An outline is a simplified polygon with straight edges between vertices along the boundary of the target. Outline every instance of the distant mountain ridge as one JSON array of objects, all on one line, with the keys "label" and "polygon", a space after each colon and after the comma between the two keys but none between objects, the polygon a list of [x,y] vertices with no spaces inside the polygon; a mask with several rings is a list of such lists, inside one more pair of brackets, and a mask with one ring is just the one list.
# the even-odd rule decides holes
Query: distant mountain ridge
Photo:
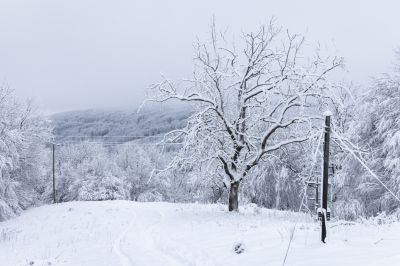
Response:
[{"label": "distant mountain ridge", "polygon": [[94,109],[90,110],[72,111],[54,114],[50,118],[54,131],[56,141],[65,141],[69,139],[83,139],[87,138],[111,141],[124,142],[131,141],[139,138],[155,136],[160,136],[174,129],[183,128],[186,124],[187,119],[191,113],[190,109],[186,108],[175,108],[171,107],[163,108],[146,108],[139,112],[136,110],[102,110]]}]

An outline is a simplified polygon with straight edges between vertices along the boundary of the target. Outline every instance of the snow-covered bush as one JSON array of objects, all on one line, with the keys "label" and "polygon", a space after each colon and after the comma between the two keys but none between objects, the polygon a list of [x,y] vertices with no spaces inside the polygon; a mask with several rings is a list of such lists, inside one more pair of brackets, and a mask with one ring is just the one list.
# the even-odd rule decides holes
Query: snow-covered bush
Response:
[{"label": "snow-covered bush", "polygon": [[93,201],[127,199],[127,192],[124,188],[124,180],[113,175],[109,172],[105,172],[103,176],[93,176],[87,175],[82,183],[78,191],[77,200],[82,201]]},{"label": "snow-covered bush", "polygon": [[359,200],[355,199],[351,199],[347,200],[339,200],[333,204],[331,209],[332,211],[332,216],[333,216],[338,219],[351,220],[355,220],[360,217],[364,215],[364,209],[362,205]]},{"label": "snow-covered bush", "polygon": [[57,178],[56,180],[58,201],[85,200],[102,200],[127,199],[129,189],[126,181],[115,161],[104,146],[87,142],[80,143],[82,144],[64,145],[58,147],[57,158]]},{"label": "snow-covered bush", "polygon": [[[142,196],[142,198],[151,198],[148,192],[154,188],[155,184],[158,180],[150,178],[153,172],[158,166],[161,156],[157,156],[156,148],[150,145],[144,146],[140,144],[136,145],[131,144],[127,144],[119,147],[115,147],[114,156],[109,159],[114,159],[117,166],[120,170],[120,174],[124,177],[126,184],[129,189],[128,194],[128,198],[132,200],[137,200],[143,192],[148,196]],[[162,190],[161,183],[159,189]]]},{"label": "snow-covered bush", "polygon": [[[161,152],[162,148],[155,145],[146,145],[139,143],[129,143],[118,145],[102,145],[101,143],[81,142],[82,143],[64,144],[57,146],[56,157],[56,171],[57,201],[62,202],[76,200],[106,200],[123,199],[137,201],[152,201],[173,200],[178,198],[179,194],[176,194],[174,198],[169,198],[170,184],[170,176],[156,175],[157,169],[163,169],[167,163],[169,152]],[[51,190],[48,190],[48,195],[51,196]]]},{"label": "snow-covered bush", "polygon": [[137,201],[142,202],[160,202],[164,200],[164,196],[159,192],[156,190],[152,190],[154,191],[147,191],[142,193],[137,197]]}]

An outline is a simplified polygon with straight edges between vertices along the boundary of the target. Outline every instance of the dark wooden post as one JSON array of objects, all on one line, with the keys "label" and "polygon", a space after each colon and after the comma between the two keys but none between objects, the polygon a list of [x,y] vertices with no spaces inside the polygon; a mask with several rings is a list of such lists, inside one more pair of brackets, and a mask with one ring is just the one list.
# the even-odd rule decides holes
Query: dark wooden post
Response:
[{"label": "dark wooden post", "polygon": [[325,119],[324,145],[323,152],[323,173],[322,188],[321,207],[322,215],[321,220],[322,224],[321,229],[321,241],[325,243],[326,235],[327,235],[326,228],[326,223],[328,208],[327,203],[328,205],[328,186],[329,164],[329,158],[330,126],[332,113],[328,111],[324,113]]},{"label": "dark wooden post", "polygon": [[55,175],[55,145],[53,142],[52,147],[52,177],[53,193],[53,203],[56,203],[56,192]]}]

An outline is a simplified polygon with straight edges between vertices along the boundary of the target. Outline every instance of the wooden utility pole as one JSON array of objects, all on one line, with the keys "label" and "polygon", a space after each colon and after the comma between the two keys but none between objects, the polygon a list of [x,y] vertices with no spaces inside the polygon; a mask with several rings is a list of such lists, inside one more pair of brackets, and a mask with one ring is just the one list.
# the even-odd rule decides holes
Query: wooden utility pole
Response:
[{"label": "wooden utility pole", "polygon": [[331,119],[332,113],[328,111],[324,113],[325,119],[324,145],[323,152],[323,172],[322,185],[321,210],[322,214],[321,221],[321,240],[324,244],[327,233],[326,228],[326,224],[328,209],[328,187],[329,165],[329,155],[330,129]]},{"label": "wooden utility pole", "polygon": [[52,147],[52,177],[53,193],[53,203],[56,203],[56,192],[55,175],[55,145],[53,142]]}]

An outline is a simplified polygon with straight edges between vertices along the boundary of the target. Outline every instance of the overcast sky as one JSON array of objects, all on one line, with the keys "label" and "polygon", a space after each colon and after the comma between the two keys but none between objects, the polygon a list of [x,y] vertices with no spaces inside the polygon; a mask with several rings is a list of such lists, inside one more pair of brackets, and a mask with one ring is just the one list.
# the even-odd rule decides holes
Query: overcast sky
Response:
[{"label": "overcast sky", "polygon": [[344,56],[349,72],[345,78],[367,85],[369,77],[389,70],[394,59],[393,50],[400,45],[400,2],[396,0],[343,0],[327,1],[319,0],[285,1],[249,0],[245,1],[225,0],[156,0],[125,0],[0,0],[0,82],[14,88],[20,98],[34,98],[47,113],[76,109],[101,108],[124,108],[137,105],[143,98],[145,88],[151,83],[159,80],[160,71],[171,78],[186,77],[191,70],[192,44],[196,36],[203,38],[207,35],[213,14],[221,27],[229,27],[230,33],[240,37],[240,32],[255,29],[275,15],[278,24],[294,32],[307,33],[308,43],[312,44],[317,41],[330,47],[334,44],[334,52]]}]

